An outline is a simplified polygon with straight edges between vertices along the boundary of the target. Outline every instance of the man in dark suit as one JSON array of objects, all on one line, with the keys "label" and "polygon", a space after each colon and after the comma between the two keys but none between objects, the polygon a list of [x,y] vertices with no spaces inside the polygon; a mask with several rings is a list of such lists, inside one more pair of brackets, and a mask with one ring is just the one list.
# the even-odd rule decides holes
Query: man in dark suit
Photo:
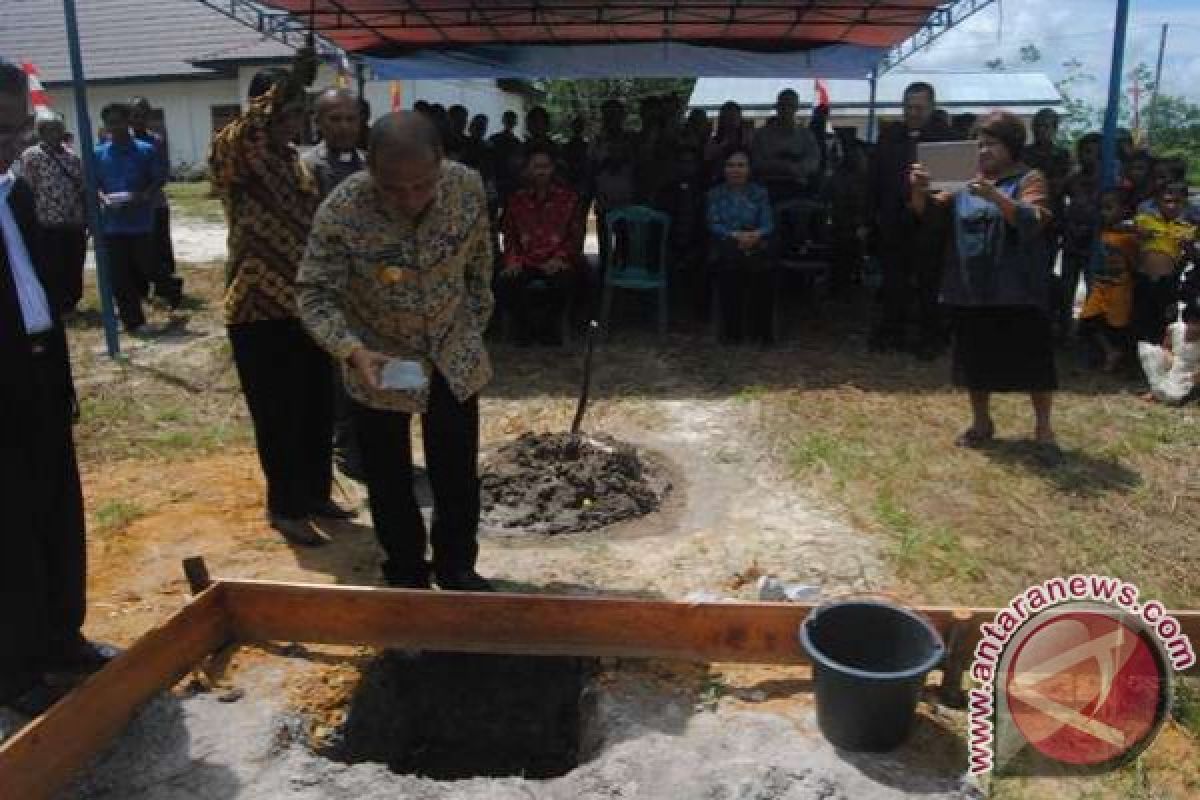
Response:
[{"label": "man in dark suit", "polygon": [[881,129],[871,168],[871,190],[868,195],[878,229],[882,274],[879,317],[871,334],[869,345],[873,351],[909,351],[923,359],[935,358],[944,347],[947,338],[939,302],[939,294],[947,229],[930,221],[918,226],[906,205],[909,195],[908,174],[917,157],[919,143],[949,141],[956,138],[951,129],[937,122],[935,89],[927,83],[919,82],[908,85],[903,94],[903,121]]},{"label": "man in dark suit", "polygon": [[58,281],[45,266],[43,235],[38,228],[31,188],[10,170],[30,123],[25,73],[11,63],[0,61],[0,508],[4,509],[0,530],[0,703],[30,714],[40,713],[54,699],[45,682],[48,673],[93,671],[112,654],[86,641],[80,631],[85,615],[85,557],[83,501],[71,427],[76,409],[66,339],[59,316]]}]

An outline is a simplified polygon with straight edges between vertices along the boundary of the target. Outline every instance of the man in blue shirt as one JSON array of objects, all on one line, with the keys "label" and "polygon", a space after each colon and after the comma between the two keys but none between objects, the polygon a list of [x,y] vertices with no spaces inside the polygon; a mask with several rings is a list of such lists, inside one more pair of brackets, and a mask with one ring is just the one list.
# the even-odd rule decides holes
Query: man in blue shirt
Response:
[{"label": "man in blue shirt", "polygon": [[153,237],[155,217],[154,197],[166,180],[155,147],[135,139],[132,134],[130,108],[124,104],[110,104],[103,109],[102,118],[109,139],[96,147],[96,165],[101,207],[101,227],[113,271],[114,293],[119,314],[126,331],[136,333],[146,322],[141,303],[149,285],[164,286],[167,282]]}]

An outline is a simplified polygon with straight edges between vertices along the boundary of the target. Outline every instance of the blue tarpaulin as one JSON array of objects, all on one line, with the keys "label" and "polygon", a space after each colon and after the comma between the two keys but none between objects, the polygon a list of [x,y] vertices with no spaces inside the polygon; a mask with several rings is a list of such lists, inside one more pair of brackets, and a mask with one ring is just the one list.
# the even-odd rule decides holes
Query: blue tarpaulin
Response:
[{"label": "blue tarpaulin", "polygon": [[843,44],[833,44],[796,52],[768,52],[698,45],[669,41],[661,42],[562,46],[550,45],[490,45],[445,49],[431,49],[388,58],[368,57],[364,59],[376,78],[384,80],[425,79],[509,78],[533,80],[551,78],[682,77],[834,78],[865,79],[886,51],[882,48]]}]

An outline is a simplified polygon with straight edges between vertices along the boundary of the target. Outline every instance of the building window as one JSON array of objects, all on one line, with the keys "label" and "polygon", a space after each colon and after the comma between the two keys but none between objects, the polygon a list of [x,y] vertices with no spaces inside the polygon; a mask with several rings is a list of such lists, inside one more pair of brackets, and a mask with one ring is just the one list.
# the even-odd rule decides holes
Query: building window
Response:
[{"label": "building window", "polygon": [[222,105],[216,105],[211,107],[212,132],[215,134],[221,130],[231,122],[240,116],[241,108],[239,104],[226,104]]}]

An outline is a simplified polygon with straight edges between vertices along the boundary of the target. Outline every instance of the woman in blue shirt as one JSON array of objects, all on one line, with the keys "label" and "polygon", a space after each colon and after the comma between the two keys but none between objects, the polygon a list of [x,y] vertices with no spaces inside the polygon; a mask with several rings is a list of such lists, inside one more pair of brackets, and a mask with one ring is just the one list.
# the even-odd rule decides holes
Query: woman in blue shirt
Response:
[{"label": "woman in blue shirt", "polygon": [[722,323],[721,341],[730,344],[740,344],[745,330],[752,341],[765,347],[773,344],[774,270],[768,252],[768,241],[774,226],[766,188],[751,182],[750,156],[746,149],[735,149],[724,160],[724,181],[708,192],[706,220],[713,247],[714,270]]}]

